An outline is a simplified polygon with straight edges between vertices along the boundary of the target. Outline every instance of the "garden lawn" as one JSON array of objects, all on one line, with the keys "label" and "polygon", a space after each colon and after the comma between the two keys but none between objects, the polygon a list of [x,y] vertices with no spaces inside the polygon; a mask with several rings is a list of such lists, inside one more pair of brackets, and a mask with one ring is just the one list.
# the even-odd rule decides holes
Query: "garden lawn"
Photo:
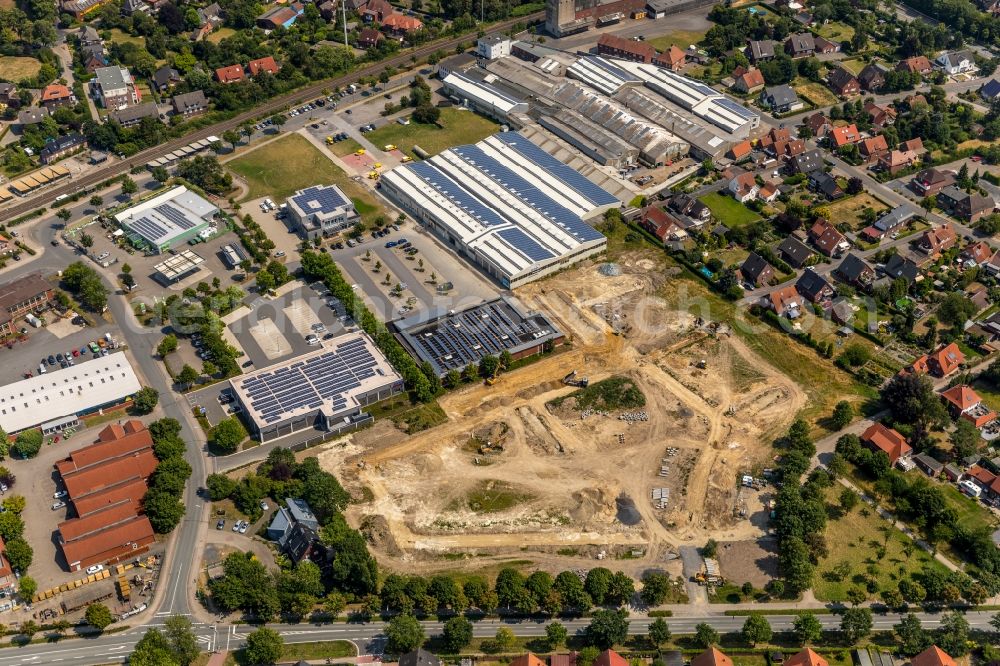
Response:
[{"label": "garden lawn", "polygon": [[721,223],[730,228],[744,226],[760,219],[759,215],[731,197],[717,192],[712,192],[699,198],[711,211],[714,217]]},{"label": "garden lawn", "polygon": [[822,205],[828,212],[827,218],[839,223],[847,221],[856,232],[866,225],[862,218],[863,211],[867,208],[872,208],[877,214],[890,209],[887,205],[877,198],[865,191],[855,196],[843,198],[837,201]]},{"label": "garden lawn", "polygon": [[122,44],[130,43],[138,46],[142,49],[145,49],[145,38],[141,36],[134,36],[124,32],[117,28],[111,29],[111,36],[110,41]]},{"label": "garden lawn", "polygon": [[381,209],[369,192],[353,181],[326,156],[306,139],[298,134],[291,134],[262,146],[226,163],[226,167],[244,179],[249,186],[245,201],[267,196],[280,203],[297,190],[320,184],[335,184],[345,192],[355,205],[358,212],[366,220],[378,214]]},{"label": "garden lawn", "polygon": [[839,62],[839,65],[853,74],[858,75],[865,66],[865,64],[862,60],[856,59],[847,59]]},{"label": "garden lawn", "polygon": [[429,154],[433,155],[453,146],[475,143],[495,133],[500,125],[469,110],[464,111],[456,107],[442,108],[438,124],[422,124],[414,122],[406,126],[391,122],[369,133],[366,138],[377,147],[394,143],[401,151],[414,157],[413,146],[418,145]]},{"label": "garden lawn", "polygon": [[691,45],[700,42],[705,36],[705,31],[675,30],[659,36],[648,39],[645,41],[661,52],[669,49],[671,45],[675,45],[680,49],[685,50]]},{"label": "garden lawn", "polygon": [[343,157],[354,153],[358,150],[362,148],[361,144],[351,137],[342,141],[334,143],[328,146],[328,149],[335,155],[339,157]]},{"label": "garden lawn", "polygon": [[818,107],[823,107],[835,105],[840,101],[837,98],[831,91],[821,84],[810,81],[795,85],[794,89],[798,96]]},{"label": "garden lawn", "polygon": [[236,34],[234,29],[226,27],[223,27],[215,30],[207,36],[206,40],[214,44],[217,44],[223,40]]},{"label": "garden lawn", "polygon": [[[880,590],[895,588],[901,579],[920,571],[927,566],[945,571],[944,566],[914,544],[909,558],[905,555],[904,544],[909,540],[887,521],[878,516],[872,507],[861,503],[845,516],[829,520],[826,527],[825,538],[829,551],[828,557],[821,558],[814,580],[814,591],[816,598],[822,601],[845,601],[848,588],[863,587],[861,580],[866,574],[870,565],[874,565]],[[836,507],[834,514],[839,511],[839,496],[844,487],[838,483],[834,483],[826,492],[827,503]],[[850,574],[841,581],[834,581],[830,575],[833,568],[842,561],[850,564]],[[877,549],[885,544],[885,557],[877,560]]]},{"label": "garden lawn", "polygon": [[838,21],[831,21],[819,27],[818,31],[819,35],[828,40],[834,42],[840,42],[845,40],[849,40],[854,36],[855,32],[853,27]]},{"label": "garden lawn", "polygon": [[0,59],[0,79],[11,81],[15,83],[27,78],[31,78],[37,75],[41,68],[41,62],[35,58],[29,57],[3,56]]}]

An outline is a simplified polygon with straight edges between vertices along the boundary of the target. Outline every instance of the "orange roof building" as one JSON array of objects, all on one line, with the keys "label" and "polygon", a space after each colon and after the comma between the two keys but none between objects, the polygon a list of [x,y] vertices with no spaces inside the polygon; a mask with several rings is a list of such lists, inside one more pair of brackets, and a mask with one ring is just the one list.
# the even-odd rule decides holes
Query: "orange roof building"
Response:
[{"label": "orange roof building", "polygon": [[890,459],[890,464],[894,464],[901,458],[907,457],[912,453],[912,449],[903,436],[895,430],[887,427],[881,423],[877,422],[866,429],[859,439],[874,451],[884,451]]},{"label": "orange roof building", "polygon": [[752,146],[749,140],[745,140],[735,144],[730,148],[729,157],[734,160],[740,160],[749,155],[752,150]]},{"label": "orange roof building", "polygon": [[245,79],[245,72],[242,66],[237,64],[216,69],[215,72],[216,79],[221,83],[226,84],[238,82]]},{"label": "orange roof building", "polygon": [[911,666],[957,666],[956,662],[952,657],[935,645],[914,656],[911,660]]},{"label": "orange roof building", "polygon": [[983,404],[979,395],[970,387],[966,385],[956,385],[941,394],[942,399],[946,402],[954,415],[970,421],[978,428],[996,419],[996,413]]},{"label": "orange roof building", "polygon": [[601,653],[593,662],[593,666],[628,666],[628,660],[609,648]]},{"label": "orange roof building", "polygon": [[74,518],[59,523],[57,527],[61,542],[67,542],[75,540],[109,525],[116,524],[138,515],[138,505],[128,500],[123,500],[116,504],[104,508],[85,517]]},{"label": "orange roof building", "polygon": [[101,431],[95,443],[72,452],[68,458],[56,462],[55,466],[62,476],[89,466],[146,449],[151,449],[153,443],[151,434],[139,420],[129,420],[124,425],[116,424],[109,425]]},{"label": "orange roof building", "polygon": [[255,76],[261,72],[267,72],[273,75],[278,73],[280,68],[272,56],[266,56],[266,57],[250,61],[248,64],[248,69],[251,76]]},{"label": "orange roof building", "polygon": [[713,646],[693,658],[690,663],[691,666],[733,666],[733,661],[720,650]]},{"label": "orange roof building", "polygon": [[510,666],[546,666],[546,662],[530,652],[516,658],[511,662]]},{"label": "orange roof building", "polygon": [[961,351],[956,343],[953,342],[942,347],[927,357],[927,365],[930,372],[939,377],[945,377],[959,368],[965,361],[964,355]]},{"label": "orange roof building", "polygon": [[72,541],[61,543],[61,548],[69,570],[79,570],[97,563],[114,562],[132,558],[148,549],[149,545],[155,541],[154,531],[148,518],[144,515],[134,516],[114,524],[107,524]]},{"label": "orange roof building", "polygon": [[139,477],[134,477],[111,486],[97,492],[90,493],[82,497],[72,498],[72,502],[78,516],[83,517],[107,507],[127,500],[136,506],[140,505],[148,489],[148,485],[144,479]]},{"label": "orange roof building", "polygon": [[785,666],[829,666],[829,662],[809,647],[804,649],[784,661]]},{"label": "orange roof building", "polygon": [[381,26],[394,33],[403,33],[408,34],[419,30],[424,26],[418,18],[393,12],[382,21]]},{"label": "orange roof building", "polygon": [[134,479],[147,479],[155,469],[158,462],[151,449],[145,449],[140,451],[63,475],[63,480],[69,495],[74,501],[89,494],[109,488],[123,481]]}]

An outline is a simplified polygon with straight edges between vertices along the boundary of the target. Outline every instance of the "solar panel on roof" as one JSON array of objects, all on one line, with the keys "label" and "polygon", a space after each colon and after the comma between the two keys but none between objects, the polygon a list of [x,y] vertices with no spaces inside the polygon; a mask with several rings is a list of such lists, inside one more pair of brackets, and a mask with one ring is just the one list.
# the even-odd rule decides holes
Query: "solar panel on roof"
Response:
[{"label": "solar panel on roof", "polygon": [[595,207],[617,203],[618,199],[567,165],[547,153],[531,141],[514,132],[503,132],[496,135],[500,140],[556,177],[574,190],[585,196]]},{"label": "solar panel on roof", "polygon": [[520,229],[514,228],[498,230],[497,235],[502,238],[533,261],[542,261],[556,257],[553,253],[541,246],[538,242],[531,238]]},{"label": "solar panel on roof", "polygon": [[508,224],[505,219],[481,202],[473,197],[450,178],[432,165],[422,161],[402,168],[410,170],[440,193],[446,196],[466,212],[472,215],[486,226],[496,226]]},{"label": "solar panel on roof", "polygon": [[159,206],[155,206],[153,209],[182,229],[186,230],[194,227],[195,223],[190,220],[185,214],[168,204],[164,204]]}]

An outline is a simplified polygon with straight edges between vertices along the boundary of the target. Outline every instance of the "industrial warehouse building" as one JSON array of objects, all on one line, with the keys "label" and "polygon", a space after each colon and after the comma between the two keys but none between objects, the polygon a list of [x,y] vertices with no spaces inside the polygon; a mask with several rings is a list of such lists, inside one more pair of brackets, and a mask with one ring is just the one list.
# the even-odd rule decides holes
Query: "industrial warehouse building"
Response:
[{"label": "industrial warehouse building", "polygon": [[115,219],[126,231],[130,240],[134,245],[159,253],[199,236],[211,226],[219,209],[199,195],[183,186],[178,186],[115,215]]},{"label": "industrial warehouse building", "polygon": [[298,191],[287,200],[287,208],[289,217],[303,235],[310,240],[339,232],[356,224],[361,219],[353,203],[340,188],[334,185],[314,186]]},{"label": "industrial warehouse building", "polygon": [[39,426],[44,434],[54,434],[79,423],[79,417],[122,403],[139,390],[142,386],[125,354],[120,352],[77,363],[73,366],[51,371],[0,387],[0,428],[10,434]]},{"label": "industrial warehouse building", "polygon": [[156,539],[149,519],[142,512],[142,499],[148,489],[147,482],[158,462],[153,452],[151,434],[139,420],[130,420],[122,424],[112,424],[101,430],[95,443],[74,451],[66,459],[58,461],[55,466],[78,517],[59,523],[57,533],[59,545],[69,570],[76,571],[94,564],[116,562],[131,558],[147,549]]},{"label": "industrial warehouse building", "polygon": [[615,197],[516,132],[502,132],[476,144],[451,148],[423,162],[396,167],[382,176],[380,190],[429,227],[459,253],[477,265],[506,288],[514,288],[560,270],[606,249],[606,238],[584,221],[620,204]]},{"label": "industrial warehouse building", "polygon": [[326,342],[318,349],[282,364],[230,379],[231,391],[240,406],[251,430],[263,443],[305,428],[316,428],[328,432],[338,432],[371,419],[362,412],[362,408],[402,392],[403,381],[368,335],[362,332],[352,332]]},{"label": "industrial warehouse building", "polygon": [[442,80],[444,93],[483,115],[502,122],[510,122],[514,113],[524,113],[528,111],[528,103],[523,99],[518,98],[515,93],[503,89],[495,84],[491,85],[477,72],[466,74],[450,72]]},{"label": "industrial warehouse building", "polygon": [[540,312],[524,313],[516,302],[508,297],[501,297],[457,311],[433,310],[391,323],[404,347],[422,362],[428,361],[440,378],[452,370],[460,371],[470,364],[476,364],[487,355],[499,356],[505,350],[516,360],[541,353],[549,346],[561,345],[565,336]]}]

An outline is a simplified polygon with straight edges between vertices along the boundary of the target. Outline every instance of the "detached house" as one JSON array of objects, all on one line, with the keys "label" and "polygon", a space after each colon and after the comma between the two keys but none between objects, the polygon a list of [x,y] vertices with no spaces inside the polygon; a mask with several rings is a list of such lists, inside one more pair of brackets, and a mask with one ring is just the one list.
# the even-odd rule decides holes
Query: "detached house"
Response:
[{"label": "detached house", "polygon": [[842,233],[827,220],[819,217],[809,230],[809,238],[821,253],[828,257],[834,257],[838,256],[850,248],[850,244]]},{"label": "detached house", "polygon": [[171,100],[173,111],[176,115],[187,117],[193,116],[205,112],[208,108],[208,101],[203,91],[199,90],[174,96]]},{"label": "detached house", "polygon": [[897,116],[896,110],[890,105],[880,106],[872,102],[867,102],[863,108],[864,112],[868,115],[872,126],[878,129],[893,125]]},{"label": "detached house", "polygon": [[776,289],[774,292],[762,298],[762,304],[775,312],[778,316],[785,317],[792,319],[798,318],[804,305],[804,300],[794,285],[790,285]]},{"label": "detached house", "polygon": [[747,57],[752,63],[757,64],[761,62],[773,59],[775,56],[775,43],[771,40],[750,40],[745,51]]},{"label": "detached house", "polygon": [[938,56],[935,61],[935,65],[949,75],[955,75],[974,71],[976,67],[975,61],[971,53],[967,51],[961,51],[957,52],[945,52]]},{"label": "detached house", "polygon": [[423,24],[418,18],[394,12],[388,16],[382,21],[381,26],[383,29],[396,36],[409,35],[423,28]]},{"label": "detached house", "polygon": [[860,142],[862,137],[856,125],[852,123],[846,126],[836,127],[831,130],[828,137],[830,145],[834,149],[839,149],[847,145]]},{"label": "detached house", "polygon": [[784,239],[778,247],[779,252],[785,261],[795,268],[802,268],[815,257],[815,253],[807,246],[793,237],[789,236]]},{"label": "detached house", "polygon": [[818,150],[812,149],[790,159],[788,164],[791,173],[810,173],[824,168],[824,162],[822,156]]},{"label": "detached house", "polygon": [[775,113],[786,113],[803,108],[803,104],[793,89],[787,85],[779,85],[765,88],[760,97],[760,102],[762,106],[769,109]]},{"label": "detached house", "polygon": [[874,282],[876,275],[875,269],[861,258],[852,253],[845,258],[834,272],[834,275],[846,283],[856,287],[866,289]]},{"label": "detached house", "polygon": [[843,197],[845,193],[837,181],[832,175],[821,170],[817,170],[808,174],[809,184],[810,189],[822,194],[830,201]]},{"label": "detached house", "polygon": [[734,198],[742,203],[752,200],[756,197],[759,188],[752,173],[740,170],[732,175],[727,188]]},{"label": "detached house", "polygon": [[939,377],[944,377],[959,369],[959,368],[965,361],[964,355],[961,351],[956,343],[953,342],[943,346],[931,354],[926,356],[926,366],[929,373]]},{"label": "detached house", "polygon": [[954,186],[950,186],[941,190],[936,198],[939,207],[951,215],[973,224],[984,216],[993,212],[995,205],[993,199],[976,193],[967,193]]},{"label": "detached house", "polygon": [[799,293],[808,301],[812,303],[824,306],[828,306],[835,292],[833,288],[826,279],[817,273],[811,268],[807,268],[797,281],[795,286]]},{"label": "detached house", "polygon": [[971,422],[975,427],[979,428],[996,419],[996,413],[982,402],[982,400],[972,388],[966,385],[957,385],[945,391],[940,395],[954,418],[962,418]]},{"label": "detached house", "polygon": [[952,172],[944,171],[933,168],[928,168],[917,173],[910,181],[910,187],[918,194],[925,197],[935,195],[945,188],[953,185],[956,179]]},{"label": "detached house", "polygon": [[804,123],[809,129],[812,135],[818,139],[825,138],[834,127],[828,118],[823,114],[818,112],[809,116],[805,119]]},{"label": "detached house", "polygon": [[236,83],[242,81],[246,78],[245,72],[242,66],[238,64],[220,68],[215,70],[215,76],[218,82],[226,84]]},{"label": "detached house", "polygon": [[805,32],[793,34],[789,36],[785,43],[785,51],[793,58],[807,57],[815,54],[816,47],[814,37],[811,33]]},{"label": "detached house", "polygon": [[860,437],[862,443],[873,452],[883,452],[888,456],[890,465],[895,465],[900,458],[908,458],[912,453],[912,448],[903,436],[895,430],[887,427],[881,423],[877,422],[864,431]]},{"label": "detached house", "polygon": [[924,231],[918,244],[919,249],[926,254],[935,257],[948,250],[956,244],[957,240],[957,235],[953,228],[949,223]]},{"label": "detached house", "polygon": [[763,76],[760,70],[752,67],[735,78],[734,88],[743,93],[752,93],[764,87],[765,83]]},{"label": "detached house", "polygon": [[861,155],[867,163],[877,162],[889,149],[884,135],[877,135],[875,136],[862,139],[859,145],[859,151]]},{"label": "detached house", "polygon": [[842,98],[850,97],[861,93],[861,86],[857,78],[847,70],[842,67],[837,67],[830,71],[827,78],[829,86],[834,93]]},{"label": "detached house", "polygon": [[914,56],[901,61],[896,65],[896,70],[923,75],[930,73],[932,70],[931,62],[924,56]]},{"label": "detached house", "polygon": [[863,89],[869,92],[875,92],[882,88],[885,84],[885,69],[881,64],[875,63],[870,63],[863,68],[857,77],[860,84]]},{"label": "detached house", "polygon": [[978,241],[967,246],[963,249],[960,255],[960,259],[963,265],[967,268],[974,267],[986,263],[990,260],[994,253],[991,247],[984,241]]},{"label": "detached house", "polygon": [[64,85],[58,84],[51,84],[43,88],[40,98],[39,105],[53,111],[58,108],[72,106],[77,103],[77,99],[71,89]]},{"label": "detached house", "polygon": [[760,287],[769,284],[775,276],[774,268],[764,259],[754,252],[751,252],[739,269],[742,281],[755,287]]},{"label": "detached house", "polygon": [[247,66],[250,76],[256,76],[262,72],[266,72],[272,75],[276,75],[279,72],[280,68],[272,56],[266,56],[266,57],[250,61]]}]

